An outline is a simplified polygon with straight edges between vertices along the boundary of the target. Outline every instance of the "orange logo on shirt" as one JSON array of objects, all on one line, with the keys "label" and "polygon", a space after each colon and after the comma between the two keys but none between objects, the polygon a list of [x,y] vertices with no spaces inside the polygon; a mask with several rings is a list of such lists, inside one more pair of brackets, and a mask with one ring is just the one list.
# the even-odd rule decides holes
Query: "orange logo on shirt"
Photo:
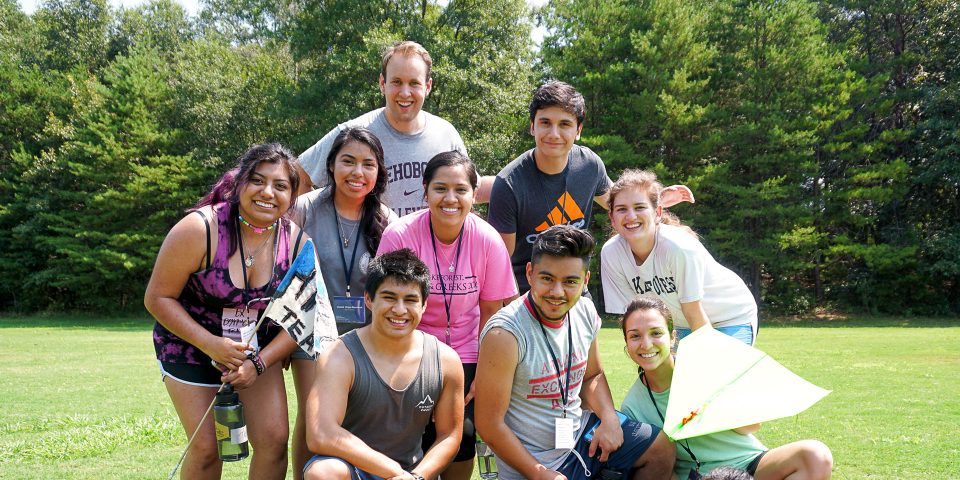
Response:
[{"label": "orange logo on shirt", "polygon": [[547,216],[547,220],[542,223],[535,228],[536,233],[543,232],[553,225],[570,223],[584,218],[584,214],[573,198],[568,192],[564,192],[557,200],[557,206],[554,207]]}]

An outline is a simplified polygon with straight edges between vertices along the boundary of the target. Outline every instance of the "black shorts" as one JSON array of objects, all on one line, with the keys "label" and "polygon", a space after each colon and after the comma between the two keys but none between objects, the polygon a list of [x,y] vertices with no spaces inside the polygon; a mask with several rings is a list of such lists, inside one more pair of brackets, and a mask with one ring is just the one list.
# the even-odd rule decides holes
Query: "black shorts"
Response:
[{"label": "black shorts", "polygon": [[769,450],[766,450],[757,455],[750,463],[746,468],[746,471],[751,475],[755,475],[760,462],[762,458],[765,454],[769,452]]},{"label": "black shorts", "polygon": [[169,376],[174,380],[184,384],[203,387],[219,388],[222,384],[221,379],[221,372],[216,368],[211,365],[200,365],[180,363],[174,363],[158,361],[161,369],[162,378]]},{"label": "black shorts", "polygon": [[[474,423],[474,402],[472,401],[465,406],[463,432],[459,449],[452,462],[457,462],[470,460],[474,458],[476,454],[476,435]],[[476,373],[477,363],[462,364],[464,372],[464,395],[468,392],[471,384],[473,383]],[[426,428],[422,440],[422,448],[425,453],[436,441],[436,432],[434,423],[431,421]]]}]

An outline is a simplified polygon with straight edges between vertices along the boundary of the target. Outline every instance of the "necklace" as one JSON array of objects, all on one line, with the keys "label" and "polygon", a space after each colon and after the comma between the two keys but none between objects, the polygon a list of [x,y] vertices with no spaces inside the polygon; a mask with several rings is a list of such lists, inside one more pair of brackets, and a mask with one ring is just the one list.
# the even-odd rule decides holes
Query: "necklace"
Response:
[{"label": "necklace", "polygon": [[274,229],[278,223],[276,222],[266,227],[259,227],[252,224],[245,219],[240,215],[238,213],[238,218],[241,223],[246,226],[250,228],[257,234],[261,234]]},{"label": "necklace", "polygon": [[448,268],[448,272],[453,273],[455,272],[455,267],[456,257],[452,260],[448,261],[444,254],[443,253],[442,249],[441,249],[436,252],[440,254],[440,257],[444,264],[449,264]]},{"label": "necklace", "polygon": [[[270,238],[266,238],[255,251],[248,255],[245,256],[241,246],[241,254],[243,258],[243,262],[246,267],[249,268],[253,267],[256,257],[263,251],[267,244],[271,243]],[[242,240],[241,243],[242,246]]]},{"label": "necklace", "polygon": [[[360,220],[358,220],[348,234],[345,233],[344,228],[342,222],[341,215],[337,212],[335,207],[335,212],[339,229],[339,232],[342,242],[344,248],[349,248],[349,244],[350,240],[354,233],[359,227]],[[362,220],[363,211],[361,207],[360,216]]]},{"label": "necklace", "polygon": [[456,253],[453,260],[448,262],[445,256],[441,256],[443,251],[437,249],[436,244],[437,238],[433,228],[432,219],[428,217],[428,222],[430,227],[431,239],[435,256],[435,260],[439,275],[439,259],[442,258],[444,263],[448,263],[448,273],[454,273],[459,260],[461,243],[464,229],[466,221],[462,224],[456,240],[457,247],[456,248]]}]

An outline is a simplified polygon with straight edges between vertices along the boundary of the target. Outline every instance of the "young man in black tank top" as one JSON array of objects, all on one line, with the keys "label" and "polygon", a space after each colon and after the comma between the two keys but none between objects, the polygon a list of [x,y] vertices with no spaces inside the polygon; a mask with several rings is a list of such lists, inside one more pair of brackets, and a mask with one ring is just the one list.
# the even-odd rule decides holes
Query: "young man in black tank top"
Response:
[{"label": "young man in black tank top", "polygon": [[[307,445],[316,454],[304,468],[304,479],[378,480],[412,480],[436,477],[451,461],[459,447],[463,424],[463,372],[458,356],[451,348],[416,330],[425,307],[430,271],[408,248],[381,255],[370,263],[364,301],[372,313],[372,324],[347,333],[318,357],[315,381],[307,400]],[[425,453],[421,448],[422,432],[432,415],[435,420],[437,440]]]}]

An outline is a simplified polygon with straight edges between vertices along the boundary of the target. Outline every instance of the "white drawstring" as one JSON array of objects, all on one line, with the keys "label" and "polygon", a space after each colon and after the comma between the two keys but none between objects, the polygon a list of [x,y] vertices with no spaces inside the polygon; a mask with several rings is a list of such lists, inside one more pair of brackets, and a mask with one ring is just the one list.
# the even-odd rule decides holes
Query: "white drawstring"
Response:
[{"label": "white drawstring", "polygon": [[578,460],[584,468],[584,472],[586,477],[591,477],[592,473],[588,468],[585,462],[579,454],[576,449],[571,449],[571,453],[576,456]]}]

